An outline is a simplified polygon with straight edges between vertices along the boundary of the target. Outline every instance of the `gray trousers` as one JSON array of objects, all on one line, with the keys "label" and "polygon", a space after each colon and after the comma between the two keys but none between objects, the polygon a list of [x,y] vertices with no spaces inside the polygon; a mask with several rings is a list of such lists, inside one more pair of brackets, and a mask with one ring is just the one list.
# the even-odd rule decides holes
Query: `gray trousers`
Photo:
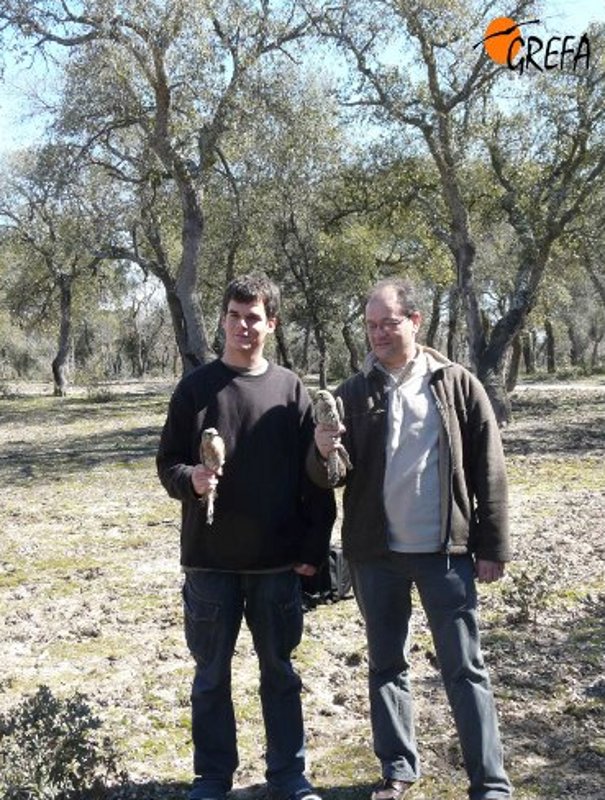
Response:
[{"label": "gray trousers", "polygon": [[416,585],[431,631],[444,685],[454,718],[470,783],[469,800],[500,800],[511,797],[512,790],[503,765],[502,749],[492,691],[480,648],[473,560],[468,556],[445,556],[441,554],[402,554],[393,552],[382,560],[350,564],[355,595],[366,625],[369,663],[369,691],[374,750],[381,763],[383,777],[415,782],[420,773],[414,725],[413,701],[409,673],[410,618],[412,609],[411,588]]}]

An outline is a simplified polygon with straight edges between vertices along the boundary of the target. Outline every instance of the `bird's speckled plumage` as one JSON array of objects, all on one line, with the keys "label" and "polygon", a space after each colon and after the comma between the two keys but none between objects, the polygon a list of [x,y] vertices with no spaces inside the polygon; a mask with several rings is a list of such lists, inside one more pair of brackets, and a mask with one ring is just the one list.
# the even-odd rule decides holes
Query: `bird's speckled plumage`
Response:
[{"label": "bird's speckled plumage", "polygon": [[[200,459],[202,464],[207,468],[212,470],[218,475],[222,474],[222,469],[225,459],[225,443],[215,428],[207,428],[202,433],[200,444]],[[216,496],[216,489],[211,489],[206,496],[207,506],[206,517],[208,525],[212,525],[214,516],[214,503]]]},{"label": "bird's speckled plumage", "polygon": [[[344,412],[341,397],[334,397],[328,390],[318,390],[313,399],[313,415],[316,423],[320,423],[338,432],[340,423],[344,420]],[[327,467],[328,479],[331,485],[335,486],[345,477],[346,473],[352,466],[348,452],[342,443],[338,441],[335,449],[328,454],[327,461]]]}]

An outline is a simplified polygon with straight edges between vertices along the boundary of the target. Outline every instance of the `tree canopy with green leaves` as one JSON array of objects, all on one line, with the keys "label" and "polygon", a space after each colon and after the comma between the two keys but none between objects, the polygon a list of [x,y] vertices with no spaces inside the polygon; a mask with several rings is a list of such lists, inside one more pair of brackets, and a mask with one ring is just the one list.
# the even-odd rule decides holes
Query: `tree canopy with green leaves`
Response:
[{"label": "tree canopy with green leaves", "polygon": [[277,352],[285,364],[319,370],[321,383],[358,365],[366,344],[362,325],[363,297],[373,281],[388,274],[409,275],[420,284],[431,313],[426,336],[434,344],[445,325],[448,355],[465,359],[485,384],[501,422],[508,418],[506,380],[514,382],[507,366],[511,352],[545,308],[544,280],[560,281],[556,265],[567,250],[580,254],[585,280],[603,301],[603,265],[594,243],[604,227],[590,223],[598,215],[605,171],[603,25],[589,29],[590,62],[527,75],[494,62],[479,44],[488,23],[501,12],[522,20],[534,4],[520,0],[511,8],[492,2],[352,1],[340,6],[307,0],[210,0],[54,2],[3,0],[0,15],[8,43],[22,52],[69,53],[58,65],[63,85],[47,140],[72,159],[66,170],[80,186],[104,185],[91,210],[99,234],[94,243],[73,235],[83,258],[133,264],[162,283],[183,370],[212,358],[220,344],[217,307],[224,285],[236,273],[262,268],[283,285],[285,300]]}]

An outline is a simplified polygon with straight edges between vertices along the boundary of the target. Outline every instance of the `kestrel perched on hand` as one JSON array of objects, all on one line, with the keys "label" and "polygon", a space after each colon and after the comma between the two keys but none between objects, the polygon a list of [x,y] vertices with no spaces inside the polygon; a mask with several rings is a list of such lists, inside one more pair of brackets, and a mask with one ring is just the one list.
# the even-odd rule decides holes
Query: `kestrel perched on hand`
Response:
[{"label": "kestrel perched on hand", "polygon": [[[200,459],[202,464],[208,469],[212,470],[217,476],[222,474],[222,469],[225,459],[225,442],[214,427],[203,430],[200,443]],[[207,508],[206,517],[208,525],[212,525],[214,514],[214,503],[217,493],[215,488],[211,488],[206,496]]]},{"label": "kestrel perched on hand", "polygon": [[334,397],[328,390],[318,390],[313,400],[313,413],[314,421],[334,430],[335,449],[328,454],[327,461],[327,467],[328,479],[331,486],[335,486],[345,477],[348,470],[353,469],[348,452],[341,442],[338,433],[340,425],[344,418],[344,411],[341,397]]}]

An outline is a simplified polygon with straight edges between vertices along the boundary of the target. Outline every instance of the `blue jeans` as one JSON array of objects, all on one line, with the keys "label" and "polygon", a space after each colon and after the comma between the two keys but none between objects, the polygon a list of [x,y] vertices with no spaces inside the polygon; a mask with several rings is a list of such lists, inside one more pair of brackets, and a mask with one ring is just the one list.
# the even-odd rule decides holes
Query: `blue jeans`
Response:
[{"label": "blue jeans", "polygon": [[301,640],[303,621],[299,575],[291,571],[267,574],[247,574],[195,571],[186,574],[183,591],[186,642],[196,662],[191,698],[195,778],[190,796],[191,800],[222,797],[231,788],[238,761],[235,718],[231,694],[231,663],[243,616],[251,632],[260,667],[260,694],[266,737],[266,777],[271,791],[277,800],[309,785],[304,777],[304,735],[300,695],[301,682],[290,661],[291,653]]},{"label": "blue jeans", "polygon": [[409,661],[411,598],[411,585],[416,584],[431,631],[445,689],[453,714],[470,783],[469,796],[472,800],[498,800],[511,797],[511,787],[503,766],[502,750],[492,691],[480,648],[477,620],[477,600],[472,559],[468,556],[447,557],[441,554],[404,554],[392,552],[382,560],[351,564],[353,584],[357,601],[365,621],[368,645],[370,710],[375,754],[381,762],[383,777],[414,782],[420,774],[415,735]]}]

